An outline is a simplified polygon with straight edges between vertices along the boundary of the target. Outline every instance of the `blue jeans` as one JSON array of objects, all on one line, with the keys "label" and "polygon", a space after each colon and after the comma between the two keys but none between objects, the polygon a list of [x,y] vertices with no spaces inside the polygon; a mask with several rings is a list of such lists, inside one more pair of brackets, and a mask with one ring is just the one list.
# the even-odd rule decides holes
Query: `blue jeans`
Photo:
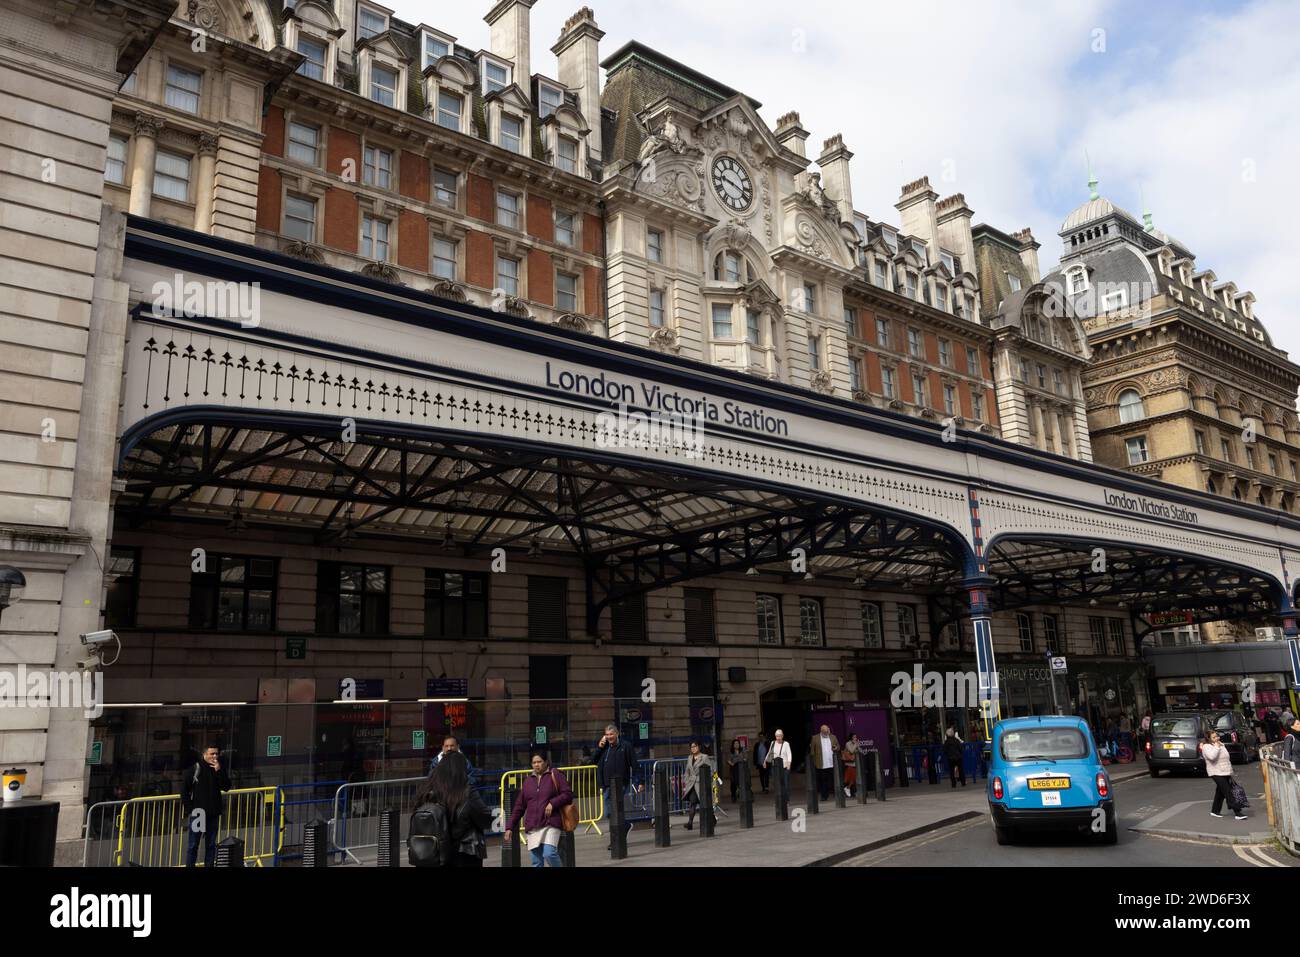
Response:
[{"label": "blue jeans", "polygon": [[557,846],[544,844],[530,852],[534,868],[541,868],[548,864],[552,867],[562,867],[562,863],[559,855]]},{"label": "blue jeans", "polygon": [[196,865],[200,840],[204,841],[204,867],[213,867],[216,861],[217,831],[214,827],[205,831],[189,830],[188,835],[187,866],[192,867]]}]

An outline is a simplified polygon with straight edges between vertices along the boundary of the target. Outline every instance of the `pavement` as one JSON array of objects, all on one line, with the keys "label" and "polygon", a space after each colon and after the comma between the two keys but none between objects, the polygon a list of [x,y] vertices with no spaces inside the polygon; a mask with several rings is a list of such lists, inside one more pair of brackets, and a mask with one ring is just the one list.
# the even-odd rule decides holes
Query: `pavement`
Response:
[{"label": "pavement", "polygon": [[[1234,776],[1246,791],[1250,805],[1246,810],[1247,821],[1237,821],[1230,809],[1224,806],[1221,811],[1223,817],[1215,818],[1210,815],[1215,791],[1215,785],[1204,775],[1181,774],[1176,777],[1179,782],[1196,781],[1197,785],[1190,799],[1175,802],[1131,827],[1132,831],[1185,839],[1233,844],[1258,844],[1272,842],[1273,834],[1268,824],[1261,767],[1257,762],[1246,765],[1233,765]],[[1159,779],[1152,779],[1152,784],[1171,776],[1166,771]]]},{"label": "pavement", "polygon": [[[808,814],[801,776],[793,775],[789,821],[777,821],[773,795],[755,794],[753,829],[740,827],[737,807],[724,799],[713,838],[703,838],[698,829],[686,831],[684,815],[671,817],[670,847],[654,847],[653,821],[636,822],[628,840],[628,858],[613,862],[607,849],[608,821],[600,822],[604,835],[581,829],[575,839],[577,867],[720,867],[829,866],[856,855],[942,827],[984,816],[988,812],[983,781],[952,789],[947,783],[888,789],[885,802],[877,801],[873,794],[866,805],[859,805],[853,797],[839,810],[832,799],[822,804],[819,814]],[[500,850],[495,841],[489,848],[488,866],[500,866]]]}]

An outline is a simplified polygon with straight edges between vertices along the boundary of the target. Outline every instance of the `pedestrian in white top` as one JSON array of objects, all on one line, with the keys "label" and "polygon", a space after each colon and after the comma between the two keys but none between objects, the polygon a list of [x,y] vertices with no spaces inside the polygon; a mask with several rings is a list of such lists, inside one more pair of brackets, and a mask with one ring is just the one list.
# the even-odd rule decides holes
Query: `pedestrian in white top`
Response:
[{"label": "pedestrian in white top", "polygon": [[777,729],[774,734],[774,738],[764,761],[764,766],[770,766],[773,761],[779,758],[782,762],[782,767],[780,771],[786,794],[789,794],[789,777],[792,760],[792,750],[790,744],[785,741],[782,729]]},{"label": "pedestrian in white top", "polygon": [[1205,762],[1207,773],[1215,783],[1216,789],[1211,815],[1217,818],[1222,817],[1221,810],[1226,800],[1236,819],[1241,820],[1247,819],[1233,794],[1232,767],[1228,749],[1221,742],[1217,731],[1211,729],[1208,742],[1202,746],[1202,755]]}]

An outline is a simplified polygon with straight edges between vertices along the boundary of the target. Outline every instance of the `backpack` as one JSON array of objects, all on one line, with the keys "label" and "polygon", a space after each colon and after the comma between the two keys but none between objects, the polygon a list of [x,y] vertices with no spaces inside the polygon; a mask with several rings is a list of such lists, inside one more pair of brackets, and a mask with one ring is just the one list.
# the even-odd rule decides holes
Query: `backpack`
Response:
[{"label": "backpack", "polygon": [[438,803],[427,803],[418,807],[411,815],[407,843],[409,864],[418,867],[437,867],[448,866],[453,852],[447,809]]}]

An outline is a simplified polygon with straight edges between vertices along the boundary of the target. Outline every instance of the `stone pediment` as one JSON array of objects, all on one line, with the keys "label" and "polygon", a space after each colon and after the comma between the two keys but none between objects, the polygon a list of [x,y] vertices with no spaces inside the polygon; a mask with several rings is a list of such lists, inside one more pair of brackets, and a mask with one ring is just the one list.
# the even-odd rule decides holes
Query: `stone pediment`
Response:
[{"label": "stone pediment", "polygon": [[738,94],[721,103],[702,117],[699,126],[706,149],[710,152],[720,150],[729,146],[755,167],[767,165],[770,161],[779,159],[789,163],[797,163],[800,170],[808,164],[780,144],[745,96]]},{"label": "stone pediment", "polygon": [[785,203],[786,228],[785,233],[791,245],[803,253],[844,268],[853,268],[855,264],[848,245],[839,230],[838,213],[834,224],[796,194],[786,198]]},{"label": "stone pediment", "polygon": [[357,45],[357,50],[369,50],[375,54],[400,63],[406,63],[411,60],[394,41],[390,30],[359,41]]},{"label": "stone pediment", "polygon": [[473,87],[477,79],[472,68],[459,58],[448,55],[432,62],[425,72],[425,76],[432,72],[442,79],[455,84],[463,89]]},{"label": "stone pediment", "polygon": [[530,107],[530,102],[522,89],[515,82],[501,89],[488,94],[484,98],[485,102],[500,101],[502,105],[517,111],[528,111]]},{"label": "stone pediment", "polygon": [[564,103],[540,121],[541,125],[555,124],[567,129],[575,131],[585,136],[590,130],[583,114],[575,107],[568,103]]}]

